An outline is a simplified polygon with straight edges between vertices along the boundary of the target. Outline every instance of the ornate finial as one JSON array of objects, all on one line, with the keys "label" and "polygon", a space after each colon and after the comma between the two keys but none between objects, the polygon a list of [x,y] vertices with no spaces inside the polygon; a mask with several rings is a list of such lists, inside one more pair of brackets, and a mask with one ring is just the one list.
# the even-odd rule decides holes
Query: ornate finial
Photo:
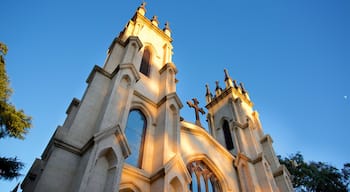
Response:
[{"label": "ornate finial", "polygon": [[227,69],[224,69],[225,76],[225,80],[226,88],[229,88],[233,86],[233,83],[231,77],[230,77]]},{"label": "ornate finial", "polygon": [[205,94],[207,102],[207,103],[211,102],[213,96],[211,92],[210,91],[209,86],[210,85],[206,84],[206,96]]},{"label": "ornate finial", "polygon": [[245,90],[244,86],[242,82],[239,84],[241,88],[243,94],[247,93],[246,88]]},{"label": "ornate finial", "polygon": [[139,8],[138,6],[137,12],[141,14],[141,15],[145,15],[146,10],[145,5],[146,7],[146,2],[143,1],[141,5],[140,6]]},{"label": "ornate finial", "polygon": [[230,77],[228,73],[228,70],[226,69],[224,69],[225,77],[225,81],[228,79],[230,79]]},{"label": "ornate finial", "polygon": [[144,8],[145,10],[146,2],[144,0],[141,4],[140,8]]},{"label": "ornate finial", "polygon": [[165,26],[163,30],[167,30],[171,31],[170,28],[170,26],[168,20],[165,24]]},{"label": "ornate finial", "polygon": [[171,34],[171,31],[168,20],[165,24],[165,28],[164,26],[163,30],[170,38]]},{"label": "ornate finial", "polygon": [[196,123],[195,121],[196,125],[197,125],[202,127],[200,122],[199,113],[199,111],[202,115],[206,113],[205,112],[202,107],[201,109],[198,105],[199,103],[197,99],[195,98],[192,99],[193,103],[191,101],[187,101],[187,103],[190,108],[194,108],[195,112],[196,119]]},{"label": "ornate finial", "polygon": [[206,84],[206,96],[211,95],[210,88],[209,90],[209,86],[210,85]]},{"label": "ornate finial", "polygon": [[215,81],[216,85],[216,89],[214,90],[222,90],[222,89],[219,84],[219,81]]},{"label": "ornate finial", "polygon": [[233,84],[236,89],[238,88],[237,81],[235,80],[233,80]]},{"label": "ornate finial", "polygon": [[216,87],[215,92],[216,96],[220,95],[222,91],[222,89],[219,85],[219,81],[214,82],[216,83]]},{"label": "ornate finial", "polygon": [[159,21],[158,22],[158,17],[157,16],[153,16],[151,20],[152,24],[158,27]]}]

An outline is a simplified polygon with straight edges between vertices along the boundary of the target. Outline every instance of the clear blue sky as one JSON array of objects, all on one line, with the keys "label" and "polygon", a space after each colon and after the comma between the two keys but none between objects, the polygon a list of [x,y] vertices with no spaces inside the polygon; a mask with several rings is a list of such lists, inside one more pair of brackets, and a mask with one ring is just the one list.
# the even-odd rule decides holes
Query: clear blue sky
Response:
[{"label": "clear blue sky", "polygon": [[[146,5],[148,19],[157,14],[162,27],[169,20],[172,31],[174,51],[173,60],[179,70],[177,91],[184,104],[193,97],[197,97],[204,108],[205,83],[209,83],[212,90],[216,87],[214,81],[219,80],[222,86],[224,77],[223,69],[227,67],[232,78],[244,83],[260,116],[265,132],[273,137],[276,153],[284,156],[300,151],[307,160],[323,161],[339,167],[350,160],[350,124],[350,0],[291,0],[287,1],[273,0],[247,0],[189,1],[185,0],[169,1],[150,1]],[[7,70],[14,92],[11,101],[17,106],[33,117],[33,128],[27,135],[25,140],[6,139],[0,140],[0,155],[16,156],[26,164],[22,174],[26,174],[35,158],[40,156],[57,126],[64,123],[66,110],[73,97],[81,98],[86,87],[85,80],[95,64],[103,66],[108,46],[132,16],[142,1],[102,0],[98,1],[86,0],[69,1],[35,0],[28,1],[24,0],[10,1],[0,0],[1,9],[0,40],[8,45],[9,50],[6,60]],[[185,104],[180,114],[187,120],[194,122],[194,114]],[[7,182],[0,181],[0,191],[9,191],[19,181]]]}]

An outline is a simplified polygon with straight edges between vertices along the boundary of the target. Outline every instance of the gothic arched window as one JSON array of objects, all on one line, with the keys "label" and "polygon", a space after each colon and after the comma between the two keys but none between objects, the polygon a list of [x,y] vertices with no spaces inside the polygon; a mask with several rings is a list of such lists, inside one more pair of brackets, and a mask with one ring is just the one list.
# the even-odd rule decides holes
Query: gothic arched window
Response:
[{"label": "gothic arched window", "polygon": [[140,68],[140,72],[147,76],[149,76],[150,72],[151,62],[151,51],[150,53],[149,49],[145,49],[143,53],[143,55]]},{"label": "gothic arched window", "polygon": [[131,110],[129,114],[127,124],[125,129],[125,133],[131,152],[131,154],[126,158],[125,162],[136,167],[141,167],[143,153],[143,149],[144,143],[147,124],[146,119],[142,112],[139,110]]},{"label": "gothic arched window", "polygon": [[225,141],[226,147],[228,150],[232,150],[234,147],[232,138],[230,130],[228,121],[226,120],[224,120],[223,124],[223,128]]},{"label": "gothic arched window", "polygon": [[218,180],[213,172],[201,161],[195,161],[193,162],[188,164],[187,167],[193,181],[189,184],[189,188],[191,192],[220,192],[222,191],[219,183]]}]

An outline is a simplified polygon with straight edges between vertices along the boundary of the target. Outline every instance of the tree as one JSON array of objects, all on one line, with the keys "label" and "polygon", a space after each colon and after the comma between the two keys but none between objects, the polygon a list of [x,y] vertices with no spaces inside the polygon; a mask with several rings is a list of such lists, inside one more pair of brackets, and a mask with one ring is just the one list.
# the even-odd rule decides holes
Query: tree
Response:
[{"label": "tree", "polygon": [[294,187],[296,191],[307,192],[346,192],[349,185],[350,169],[350,163],[344,164],[343,170],[339,170],[335,167],[330,165],[323,162],[316,162],[312,161],[310,162],[305,162],[302,155],[298,151],[298,153],[290,155],[291,156],[283,158],[280,156],[278,156],[280,162],[286,166],[290,173],[292,177],[293,188]]},{"label": "tree", "polygon": [[[4,56],[6,55],[8,50],[6,45],[0,42],[0,139],[7,137],[11,137],[20,139],[24,139],[24,135],[29,131],[27,130],[31,128],[31,117],[26,115],[23,110],[17,110],[13,104],[9,102],[10,97],[12,93],[12,90],[9,86],[9,80],[5,68],[5,60]],[[20,176],[19,170],[23,167],[23,163],[19,162],[16,157],[14,158],[0,157],[0,179],[10,180],[19,176]]]}]

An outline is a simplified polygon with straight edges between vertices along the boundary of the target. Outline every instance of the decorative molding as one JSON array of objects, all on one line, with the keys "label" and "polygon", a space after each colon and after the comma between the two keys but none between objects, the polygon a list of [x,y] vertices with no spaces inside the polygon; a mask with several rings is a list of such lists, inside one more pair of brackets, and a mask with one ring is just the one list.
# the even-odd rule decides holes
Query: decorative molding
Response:
[{"label": "decorative molding", "polygon": [[63,141],[58,139],[54,139],[54,144],[55,146],[64,150],[70,152],[79,156],[81,156],[82,152],[81,148],[79,148],[75,146],[69,144]]}]

